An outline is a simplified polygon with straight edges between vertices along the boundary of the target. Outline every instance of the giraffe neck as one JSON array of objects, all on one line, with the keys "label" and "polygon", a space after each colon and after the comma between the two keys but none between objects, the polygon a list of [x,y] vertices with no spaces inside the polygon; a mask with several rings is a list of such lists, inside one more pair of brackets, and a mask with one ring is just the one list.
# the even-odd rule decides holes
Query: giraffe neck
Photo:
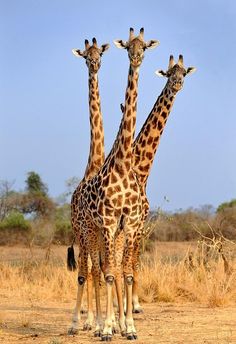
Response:
[{"label": "giraffe neck", "polygon": [[166,85],[158,98],[145,122],[133,144],[133,168],[135,172],[139,179],[139,182],[145,187],[151,169],[155,154],[159,144],[160,140],[162,134],[175,99],[176,92],[175,94],[168,87],[168,83]]},{"label": "giraffe neck", "polygon": [[123,175],[126,172],[131,169],[132,155],[132,147],[134,136],[136,121],[137,95],[138,81],[139,73],[139,69],[134,69],[130,66],[129,70],[128,79],[128,84],[126,90],[125,101],[125,105],[122,119],[117,136],[112,149],[105,163],[108,165],[108,170],[115,168],[117,172]]},{"label": "giraffe neck", "polygon": [[89,73],[89,101],[90,123],[90,149],[88,161],[84,177],[85,179],[93,177],[98,171],[104,162],[105,155],[104,152],[104,134],[102,116],[101,110],[100,99],[98,84],[98,80],[97,73]]}]

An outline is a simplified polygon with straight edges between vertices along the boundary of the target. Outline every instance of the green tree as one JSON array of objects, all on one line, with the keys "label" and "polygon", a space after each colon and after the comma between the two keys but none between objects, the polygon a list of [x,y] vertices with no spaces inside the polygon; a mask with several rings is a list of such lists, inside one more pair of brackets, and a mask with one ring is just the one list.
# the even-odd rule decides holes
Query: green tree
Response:
[{"label": "green tree", "polygon": [[20,205],[20,209],[23,213],[27,214],[28,213],[33,214],[37,217],[48,217],[53,214],[55,208],[55,204],[52,199],[48,195],[48,188],[46,184],[42,180],[39,174],[33,171],[27,172],[27,178],[25,182],[26,184],[26,193],[22,194]]},{"label": "green tree", "polygon": [[26,191],[29,193],[35,193],[40,194],[44,196],[47,196],[48,192],[48,188],[47,186],[42,180],[40,176],[40,175],[33,171],[31,171],[27,173],[27,178],[25,182],[26,184]]},{"label": "green tree", "polygon": [[225,202],[219,205],[217,209],[217,213],[221,212],[228,208],[232,208],[236,207],[236,199],[232,199],[231,201],[227,202]]}]

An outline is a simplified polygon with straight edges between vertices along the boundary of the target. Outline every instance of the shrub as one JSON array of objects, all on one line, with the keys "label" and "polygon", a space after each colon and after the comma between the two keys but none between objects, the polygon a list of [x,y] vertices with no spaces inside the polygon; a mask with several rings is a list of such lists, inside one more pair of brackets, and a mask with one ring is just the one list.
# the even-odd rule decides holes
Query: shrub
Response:
[{"label": "shrub", "polygon": [[220,212],[218,210],[214,220],[214,227],[215,227],[217,231],[221,232],[225,237],[231,240],[236,240],[236,207],[235,205],[231,207],[221,208]]},{"label": "shrub", "polygon": [[227,202],[225,202],[219,205],[217,209],[217,213],[219,213],[223,211],[228,208],[236,208],[236,199],[232,199],[231,201]]},{"label": "shrub", "polygon": [[56,209],[55,218],[55,226],[54,241],[58,241],[62,244],[66,244],[70,243],[71,240],[73,235],[71,226],[70,213],[70,204],[66,204]]},{"label": "shrub", "polygon": [[22,214],[16,211],[12,211],[8,216],[4,218],[4,220],[0,222],[0,245],[13,245],[20,242],[24,244],[28,243],[30,238],[31,232],[31,227],[30,223],[26,220]]},{"label": "shrub", "polygon": [[30,224],[24,217],[21,213],[14,211],[15,212],[11,212],[0,224],[0,229],[10,229],[28,231],[30,228]]}]

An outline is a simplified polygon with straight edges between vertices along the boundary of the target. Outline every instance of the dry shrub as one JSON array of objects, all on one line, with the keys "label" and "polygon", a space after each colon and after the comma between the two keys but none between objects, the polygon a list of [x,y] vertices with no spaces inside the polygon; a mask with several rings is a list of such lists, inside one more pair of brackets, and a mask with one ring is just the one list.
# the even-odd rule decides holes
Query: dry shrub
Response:
[{"label": "dry shrub", "polygon": [[207,265],[195,262],[199,262],[199,255],[198,248],[191,255],[194,262],[194,266],[186,264],[186,259],[189,255],[188,251],[185,258],[174,263],[168,262],[161,262],[157,249],[141,264],[140,283],[140,297],[143,302],[154,302],[158,301],[167,302],[179,302],[184,301],[197,302],[214,307],[230,304],[235,302],[236,296],[236,268],[230,270],[230,275],[225,269],[224,261],[220,258],[217,260],[211,259]]},{"label": "dry shrub", "polygon": [[69,301],[72,297],[76,295],[77,279],[75,274],[67,271],[66,265],[59,265],[57,266],[51,262],[50,263],[33,261],[23,261],[19,263],[21,264],[13,265],[5,263],[0,263],[0,280],[1,290],[9,295],[14,294],[22,300],[28,301],[32,303],[36,301],[45,300],[60,300]]}]

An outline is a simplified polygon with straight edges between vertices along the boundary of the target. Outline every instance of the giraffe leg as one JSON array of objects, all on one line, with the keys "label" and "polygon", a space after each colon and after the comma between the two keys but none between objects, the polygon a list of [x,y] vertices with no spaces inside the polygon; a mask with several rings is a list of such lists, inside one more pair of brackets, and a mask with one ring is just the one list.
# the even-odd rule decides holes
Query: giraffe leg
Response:
[{"label": "giraffe leg", "polygon": [[132,297],[133,313],[143,313],[143,309],[139,302],[139,298],[138,293],[139,288],[138,275],[139,275],[138,266],[135,270],[134,268],[133,279],[133,286]]},{"label": "giraffe leg", "polygon": [[99,256],[98,254],[96,255],[97,257],[95,265],[93,262],[93,269],[92,269],[94,284],[95,289],[96,309],[96,326],[94,334],[95,337],[100,337],[102,332],[103,327],[103,323],[101,307],[100,296],[100,288],[101,270],[99,264]]},{"label": "giraffe leg", "polygon": [[126,293],[126,336],[128,340],[132,340],[137,339],[136,329],[135,329],[132,310],[132,298],[133,276],[133,266],[132,262],[133,256],[133,237],[132,232],[127,236],[126,243],[126,247],[124,253],[123,265],[124,269],[124,277]]},{"label": "giraffe leg", "polygon": [[140,240],[139,238],[135,244],[133,256],[133,284],[132,299],[133,309],[133,313],[141,313],[144,311],[139,303],[138,291],[139,283],[138,279],[139,271],[139,264],[140,246]]},{"label": "giraffe leg", "polygon": [[94,318],[92,302],[93,294],[93,280],[91,271],[88,272],[87,283],[87,305],[88,309],[87,314],[87,318],[84,324],[83,329],[83,330],[88,331],[92,329],[93,322]]},{"label": "giraffe leg", "polygon": [[[105,251],[105,277],[107,293],[107,294],[106,317],[104,325],[104,327],[102,335],[102,341],[111,341],[112,337],[112,327],[113,323],[112,318],[112,290],[114,286],[115,266],[115,259],[114,250],[115,252],[114,238],[111,233],[110,228],[104,228],[103,235],[104,235]],[[114,229],[113,234],[115,231]]]},{"label": "giraffe leg", "polygon": [[122,277],[123,279],[122,268],[123,255],[124,247],[124,233],[120,232],[116,239],[115,244],[115,248],[116,268],[116,272],[115,281],[116,287],[117,297],[119,312],[119,324],[122,337],[126,335],[126,333],[125,316],[124,311],[123,294],[122,287]]},{"label": "giraffe leg", "polygon": [[122,278],[120,273],[116,274],[116,281],[115,279],[117,295],[119,312],[119,324],[121,335],[124,336],[126,335],[126,328],[124,310],[123,298],[122,285]]},{"label": "giraffe leg", "polygon": [[106,316],[104,327],[102,335],[102,341],[111,341],[113,333],[112,331],[113,325],[112,312],[112,290],[114,282],[114,278],[112,275],[108,275],[107,277],[106,275],[107,296]]},{"label": "giraffe leg", "polygon": [[77,299],[75,308],[73,313],[71,326],[68,331],[69,336],[70,335],[74,335],[78,333],[80,317],[81,306],[83,294],[84,286],[87,276],[87,260],[88,256],[86,248],[85,250],[80,250],[81,252],[81,258],[80,263],[81,265],[79,270],[78,279]]},{"label": "giraffe leg", "polygon": [[112,326],[112,334],[120,333],[119,332],[119,330],[117,326],[116,317],[113,303],[113,299],[114,293],[113,294],[114,286],[112,289],[112,295],[111,310]]},{"label": "giraffe leg", "polygon": [[118,304],[116,290],[114,287],[112,292],[113,296],[113,305],[114,309],[117,308],[118,308]]}]

